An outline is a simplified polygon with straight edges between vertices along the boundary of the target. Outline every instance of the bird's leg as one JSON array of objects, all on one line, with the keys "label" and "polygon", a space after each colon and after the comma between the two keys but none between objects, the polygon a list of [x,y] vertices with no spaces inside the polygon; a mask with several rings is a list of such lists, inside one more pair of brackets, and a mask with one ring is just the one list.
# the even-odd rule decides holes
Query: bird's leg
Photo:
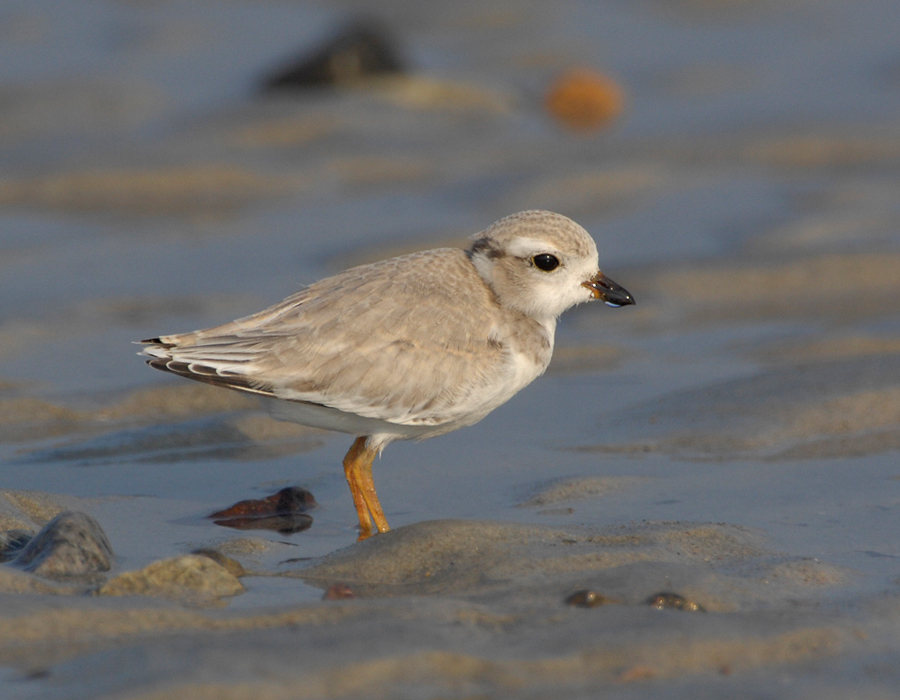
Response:
[{"label": "bird's leg", "polygon": [[372,476],[372,463],[378,452],[367,447],[366,442],[366,437],[358,437],[354,442],[343,461],[345,473],[351,492],[357,512],[360,524],[360,540],[365,539],[375,533],[372,524],[373,519],[378,532],[386,532],[389,528],[376,492]]},{"label": "bird's leg", "polygon": [[360,472],[362,492],[367,506],[378,532],[385,532],[390,529],[377,495],[372,476],[372,463],[374,458],[379,453],[369,451],[369,457],[362,463]]},{"label": "bird's leg", "polygon": [[358,515],[360,526],[360,537],[364,538],[372,534],[372,525],[369,511],[364,498],[360,484],[359,465],[361,459],[365,459],[366,446],[365,448],[366,437],[357,437],[343,461],[345,474]]}]

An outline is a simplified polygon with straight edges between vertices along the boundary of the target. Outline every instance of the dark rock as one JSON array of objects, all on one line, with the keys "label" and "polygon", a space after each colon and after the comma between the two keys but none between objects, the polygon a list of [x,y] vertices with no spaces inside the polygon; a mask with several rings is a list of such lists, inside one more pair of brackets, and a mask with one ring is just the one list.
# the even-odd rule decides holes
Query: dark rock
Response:
[{"label": "dark rock", "polygon": [[372,77],[406,72],[393,41],[379,24],[370,20],[361,20],[344,27],[318,48],[302,54],[263,79],[263,89],[268,92],[339,86],[358,83]]},{"label": "dark rock", "polygon": [[59,514],[44,527],[20,552],[11,564],[25,571],[49,578],[59,578],[90,575],[108,571],[111,567],[113,552],[107,537],[95,519],[85,513],[68,511]]}]

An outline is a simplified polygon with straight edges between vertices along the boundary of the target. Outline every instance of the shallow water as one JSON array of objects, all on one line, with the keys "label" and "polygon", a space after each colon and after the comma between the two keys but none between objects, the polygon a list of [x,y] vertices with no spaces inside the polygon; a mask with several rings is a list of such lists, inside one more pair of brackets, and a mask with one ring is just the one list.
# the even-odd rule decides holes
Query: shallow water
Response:
[{"label": "shallow water", "polygon": [[[203,547],[218,549],[251,570],[241,595],[219,600],[0,593],[0,687],[5,697],[180,697],[192,683],[212,697],[345,697],[542,697],[758,695],[887,697],[896,685],[900,411],[900,60],[896,40],[900,8],[894,1],[559,3],[378,4],[179,3],[163,4],[28,1],[6,3],[0,17],[0,462],[3,528],[38,528],[63,507],[87,511],[103,525],[117,558],[110,577]],[[615,310],[588,304],[563,316],[549,373],[476,426],[423,443],[391,444],[374,469],[392,533],[355,545],[355,515],[339,463],[351,438],[273,423],[250,400],[151,371],[135,355],[134,339],[207,326],[249,313],[343,267],[411,250],[456,244],[508,213],[542,207],[570,215],[596,236],[604,271],[634,294],[638,306]],[[402,46],[412,77],[389,84],[274,98],[258,93],[260,76],[362,11],[377,13]],[[543,96],[556,76],[571,66],[592,66],[615,77],[627,93],[626,111],[615,123],[589,134],[573,133],[544,111]],[[221,529],[205,514],[293,483],[311,490],[319,503],[311,529],[293,535]],[[673,586],[711,612],[651,614],[642,598]],[[566,594],[587,586],[623,603],[581,613],[562,605]],[[355,589],[359,600],[320,603],[323,588],[339,579]]]}]

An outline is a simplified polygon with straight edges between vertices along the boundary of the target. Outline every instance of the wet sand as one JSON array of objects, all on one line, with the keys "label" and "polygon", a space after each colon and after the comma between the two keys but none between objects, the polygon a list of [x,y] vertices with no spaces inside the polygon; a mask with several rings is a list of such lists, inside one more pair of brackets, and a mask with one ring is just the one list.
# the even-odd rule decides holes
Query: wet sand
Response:
[{"label": "wet sand", "polygon": [[[900,680],[900,466],[900,60],[895,41],[900,14],[892,1],[818,3],[649,2],[637,5],[463,3],[450,7],[344,3],[331,7],[190,3],[158,7],[13,2],[0,20],[0,555],[0,696],[14,698],[499,698],[894,697]],[[354,509],[339,465],[350,438],[273,421],[248,397],[154,373],[135,356],[134,340],[236,319],[344,267],[418,249],[457,244],[502,216],[527,207],[557,210],[579,221],[596,237],[604,271],[634,293],[638,306],[617,310],[587,304],[563,316],[549,372],[477,426],[423,443],[392,444],[375,466],[375,480],[393,531],[357,544]],[[376,11],[407,65],[406,74],[289,95],[263,95],[262,77],[354,17]],[[600,71],[620,85],[621,115],[587,129],[548,113],[546,94],[573,67]],[[261,498],[290,485],[315,494],[311,527],[291,533],[223,528],[205,517],[243,499]],[[55,527],[76,535],[54,560],[35,550]]]}]

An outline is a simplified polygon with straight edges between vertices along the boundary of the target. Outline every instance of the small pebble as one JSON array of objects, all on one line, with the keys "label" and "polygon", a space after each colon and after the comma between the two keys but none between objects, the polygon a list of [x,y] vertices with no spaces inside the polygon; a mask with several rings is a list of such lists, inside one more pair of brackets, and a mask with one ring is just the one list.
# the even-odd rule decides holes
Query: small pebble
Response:
[{"label": "small pebble", "polygon": [[328,587],[323,596],[322,600],[337,600],[354,599],[357,597],[353,590],[346,583],[335,583]]},{"label": "small pebble", "polygon": [[584,132],[594,131],[608,124],[621,114],[624,108],[624,95],[622,90],[614,80],[592,69],[579,68],[570,70],[558,78],[547,93],[545,104],[547,111],[559,121],[571,129]]},{"label": "small pebble", "polygon": [[571,606],[589,608],[598,607],[603,605],[620,603],[619,601],[589,589],[585,589],[574,592],[565,599],[565,603]]},{"label": "small pebble", "polygon": [[650,596],[645,602],[649,605],[657,609],[670,609],[691,612],[707,612],[700,604],[689,600],[680,595],[673,593],[663,592]]},{"label": "small pebble", "polygon": [[68,511],[59,514],[48,523],[22,548],[12,564],[23,570],[40,576],[54,578],[91,575],[107,571],[111,568],[113,552],[105,533],[95,519],[85,513]]}]

